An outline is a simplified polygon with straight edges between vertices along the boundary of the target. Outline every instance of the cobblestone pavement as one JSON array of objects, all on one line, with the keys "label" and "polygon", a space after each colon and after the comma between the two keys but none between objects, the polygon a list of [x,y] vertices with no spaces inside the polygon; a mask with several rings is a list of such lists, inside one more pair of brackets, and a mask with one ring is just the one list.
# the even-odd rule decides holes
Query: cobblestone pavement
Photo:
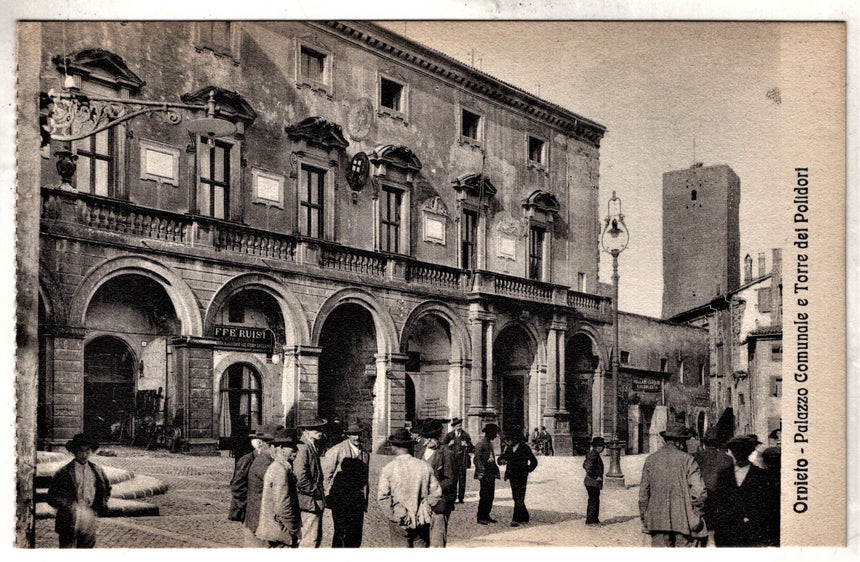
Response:
[{"label": "cobblestone pavement", "polygon": [[[476,525],[477,483],[470,472],[467,479],[466,504],[457,504],[449,524],[449,547],[525,546],[640,546],[642,542],[637,513],[638,484],[643,456],[622,457],[622,466],[627,482],[627,489],[604,489],[601,498],[601,519],[605,525],[587,528],[583,523],[587,497],[583,483],[582,457],[539,457],[539,465],[529,479],[526,502],[531,514],[531,523],[513,530],[508,525],[514,509],[508,482],[498,481],[492,516],[500,522],[486,526]],[[169,485],[168,493],[145,500],[160,506],[160,517],[115,518],[101,519],[97,542],[98,548],[233,548],[242,546],[242,530],[240,524],[226,520],[230,497],[228,486],[233,467],[233,459],[216,456],[192,456],[116,447],[109,449],[117,453],[115,457],[94,456],[95,462],[155,477]],[[387,524],[374,498],[379,469],[393,458],[374,454],[371,461],[371,502],[364,526],[363,547],[388,547]],[[54,548],[58,544],[52,519],[36,521],[36,548]],[[326,511],[323,546],[328,546],[332,532],[330,513]]]}]

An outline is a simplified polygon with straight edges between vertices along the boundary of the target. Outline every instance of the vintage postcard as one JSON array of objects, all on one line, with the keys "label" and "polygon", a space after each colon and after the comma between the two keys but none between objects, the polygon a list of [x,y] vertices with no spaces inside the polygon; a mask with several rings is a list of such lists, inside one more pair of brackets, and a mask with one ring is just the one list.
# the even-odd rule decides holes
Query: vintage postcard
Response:
[{"label": "vintage postcard", "polygon": [[128,20],[109,14],[95,19],[32,17],[15,21],[16,106],[16,545],[21,548],[452,547],[844,547],[848,541],[846,319],[846,23],[842,21],[460,21],[194,17],[155,21],[159,14]]}]

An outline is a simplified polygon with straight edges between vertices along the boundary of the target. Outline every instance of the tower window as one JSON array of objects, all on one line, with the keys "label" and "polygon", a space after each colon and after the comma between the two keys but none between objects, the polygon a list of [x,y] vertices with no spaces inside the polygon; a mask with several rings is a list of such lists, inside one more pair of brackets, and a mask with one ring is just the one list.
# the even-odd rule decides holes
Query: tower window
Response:
[{"label": "tower window", "polygon": [[461,116],[461,135],[464,137],[475,140],[480,140],[479,136],[480,132],[480,116],[464,109],[463,108]]},{"label": "tower window", "polygon": [[395,82],[382,77],[380,80],[380,106],[399,112],[402,112],[402,98],[403,86]]},{"label": "tower window", "polygon": [[692,190],[691,195],[691,199],[692,201],[696,201],[697,199],[697,190]]},{"label": "tower window", "polygon": [[545,159],[544,155],[545,149],[545,144],[543,140],[529,136],[528,139],[528,155],[529,161],[539,164],[543,164]]}]

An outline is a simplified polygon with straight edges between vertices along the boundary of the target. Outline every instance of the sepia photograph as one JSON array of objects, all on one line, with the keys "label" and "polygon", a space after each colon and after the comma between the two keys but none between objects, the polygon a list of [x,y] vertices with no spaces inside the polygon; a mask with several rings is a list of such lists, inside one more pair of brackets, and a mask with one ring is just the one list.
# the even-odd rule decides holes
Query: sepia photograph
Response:
[{"label": "sepia photograph", "polygon": [[846,546],[848,521],[846,442],[846,22],[302,19],[147,18],[23,18],[15,22],[15,282],[15,545],[19,548],[238,548],[724,547]]}]

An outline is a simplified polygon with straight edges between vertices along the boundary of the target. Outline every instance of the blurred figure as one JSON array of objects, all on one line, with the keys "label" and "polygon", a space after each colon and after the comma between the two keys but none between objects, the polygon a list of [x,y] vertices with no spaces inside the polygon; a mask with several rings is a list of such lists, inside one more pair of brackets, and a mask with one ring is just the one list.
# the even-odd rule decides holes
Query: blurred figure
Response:
[{"label": "blurred figure", "polygon": [[725,453],[724,449],[720,445],[715,428],[711,427],[705,433],[703,441],[704,448],[693,455],[699,467],[707,492],[707,496],[704,506],[704,518],[709,531],[708,537],[703,538],[701,546],[707,546],[708,542],[713,539],[713,527],[712,522],[715,502],[717,495],[717,480],[719,472],[733,464],[731,457]]},{"label": "blurred figure", "polygon": [[592,438],[591,447],[584,460],[583,465],[585,472],[584,484],[588,494],[588,499],[585,525],[599,525],[600,492],[603,484],[604,466],[601,455],[605,447],[605,442],[602,437],[599,436]]},{"label": "blurred figure", "polygon": [[474,478],[479,480],[480,485],[477,518],[478,524],[485,525],[498,522],[490,516],[495,494],[495,481],[500,478],[500,472],[496,462],[496,457],[493,443],[500,431],[500,427],[493,423],[488,423],[483,430],[484,435],[475,448],[474,460],[475,468]]},{"label": "blurred figure", "polygon": [[382,509],[389,521],[389,539],[392,547],[425,548],[429,547],[429,536],[433,513],[432,508],[442,500],[442,491],[429,464],[412,456],[415,442],[407,429],[402,428],[389,438],[389,443],[396,457],[382,469],[379,479],[377,497]]},{"label": "blurred figure", "polygon": [[256,533],[259,521],[265,474],[273,461],[274,450],[270,448],[269,443],[273,441],[278,434],[277,430],[270,428],[260,435],[260,441],[257,454],[253,459],[247,471],[247,492],[245,505],[243,545],[246,548],[268,548],[268,542],[257,538]]},{"label": "blurred figure", "polygon": [[52,479],[48,492],[47,502],[57,510],[55,528],[59,538],[59,548],[94,548],[96,540],[97,516],[105,516],[108,510],[107,503],[111,494],[111,486],[107,477],[101,467],[89,461],[90,455],[99,448],[98,442],[85,434],[79,433],[66,443],[65,448],[74,455],[74,459],[56,472]]},{"label": "blurred figure", "polygon": [[771,498],[769,504],[772,514],[768,519],[768,546],[780,546],[780,523],[781,469],[781,449],[778,447],[769,447],[763,451],[763,459],[766,467],[765,469],[771,488]]},{"label": "blurred figure", "polygon": [[764,445],[758,438],[757,434],[749,434],[745,436],[747,439],[755,444],[755,447],[750,456],[749,462],[761,469],[766,468],[762,457],[763,452],[766,447]]},{"label": "blurred figure", "polygon": [[702,515],[703,507],[707,494],[697,463],[692,456],[682,450],[689,435],[687,428],[675,421],[668,421],[666,430],[659,433],[665,442],[663,447],[647,457],[643,467],[639,498],[639,509],[644,533],[651,534],[651,547],[696,547],[707,532]]},{"label": "blurred figure", "polygon": [[332,540],[332,548],[359,548],[362,543],[364,515],[367,511],[369,488],[369,467],[370,455],[362,446],[362,428],[356,419],[350,422],[344,431],[346,437],[339,443],[327,451],[322,460],[322,464],[326,494],[326,505],[331,511],[334,528]]},{"label": "blurred figure", "polygon": [[319,548],[322,540],[322,517],[325,507],[325,493],[324,480],[319,451],[316,444],[324,437],[322,429],[327,423],[325,419],[316,418],[298,426],[301,431],[301,437],[296,458],[293,465],[297,481],[297,488],[299,496],[299,505],[302,512],[302,538],[299,545],[302,548]]},{"label": "blurred figure", "polygon": [[514,505],[514,509],[510,526],[517,527],[521,524],[529,522],[530,516],[525,504],[528,475],[537,468],[538,462],[530,448],[525,442],[521,429],[507,430],[504,437],[505,446],[498,460],[499,465],[506,465],[506,469],[504,479],[510,482]]},{"label": "blurred figure", "polygon": [[450,450],[454,456],[456,479],[455,477],[456,491],[457,502],[463,504],[465,495],[467,470],[471,467],[471,459],[470,455],[474,450],[470,435],[462,429],[462,419],[455,417],[451,423],[452,430],[445,435],[443,442]]},{"label": "blurred figure", "polygon": [[778,505],[772,505],[774,498],[772,494],[773,489],[765,471],[752,464],[749,459],[759,442],[750,435],[733,437],[726,445],[727,450],[733,461],[733,465],[722,470],[718,474],[714,513],[712,518],[715,529],[714,538],[717,547],[741,547],[764,546],[768,544],[770,518],[774,517],[774,508],[778,511]]},{"label": "blurred figure", "polygon": [[274,430],[270,428],[264,428],[261,433],[252,433],[249,437],[251,451],[240,458],[236,459],[233,475],[230,482],[231,501],[228,520],[241,522],[245,521],[248,491],[248,472],[254,460],[260,453],[261,447],[266,439],[271,439]]},{"label": "blurred figure", "polygon": [[274,460],[265,471],[258,524],[255,534],[257,538],[267,542],[269,548],[296,548],[301,538],[301,514],[298,503],[298,495],[296,487],[296,479],[292,469],[292,463],[297,453],[297,445],[291,431],[280,429],[267,447]]},{"label": "blurred figure", "polygon": [[449,448],[440,442],[443,429],[442,421],[429,418],[422,426],[420,434],[424,444],[423,449],[416,448],[415,456],[425,461],[430,465],[442,491],[442,498],[432,509],[432,520],[429,535],[430,548],[444,548],[447,543],[447,528],[450,515],[454,508],[456,497],[456,475],[454,455]]},{"label": "blurred figure", "polygon": [[540,431],[541,449],[543,455],[553,456],[554,454],[553,444],[552,437],[547,430],[545,426],[541,426]]}]

